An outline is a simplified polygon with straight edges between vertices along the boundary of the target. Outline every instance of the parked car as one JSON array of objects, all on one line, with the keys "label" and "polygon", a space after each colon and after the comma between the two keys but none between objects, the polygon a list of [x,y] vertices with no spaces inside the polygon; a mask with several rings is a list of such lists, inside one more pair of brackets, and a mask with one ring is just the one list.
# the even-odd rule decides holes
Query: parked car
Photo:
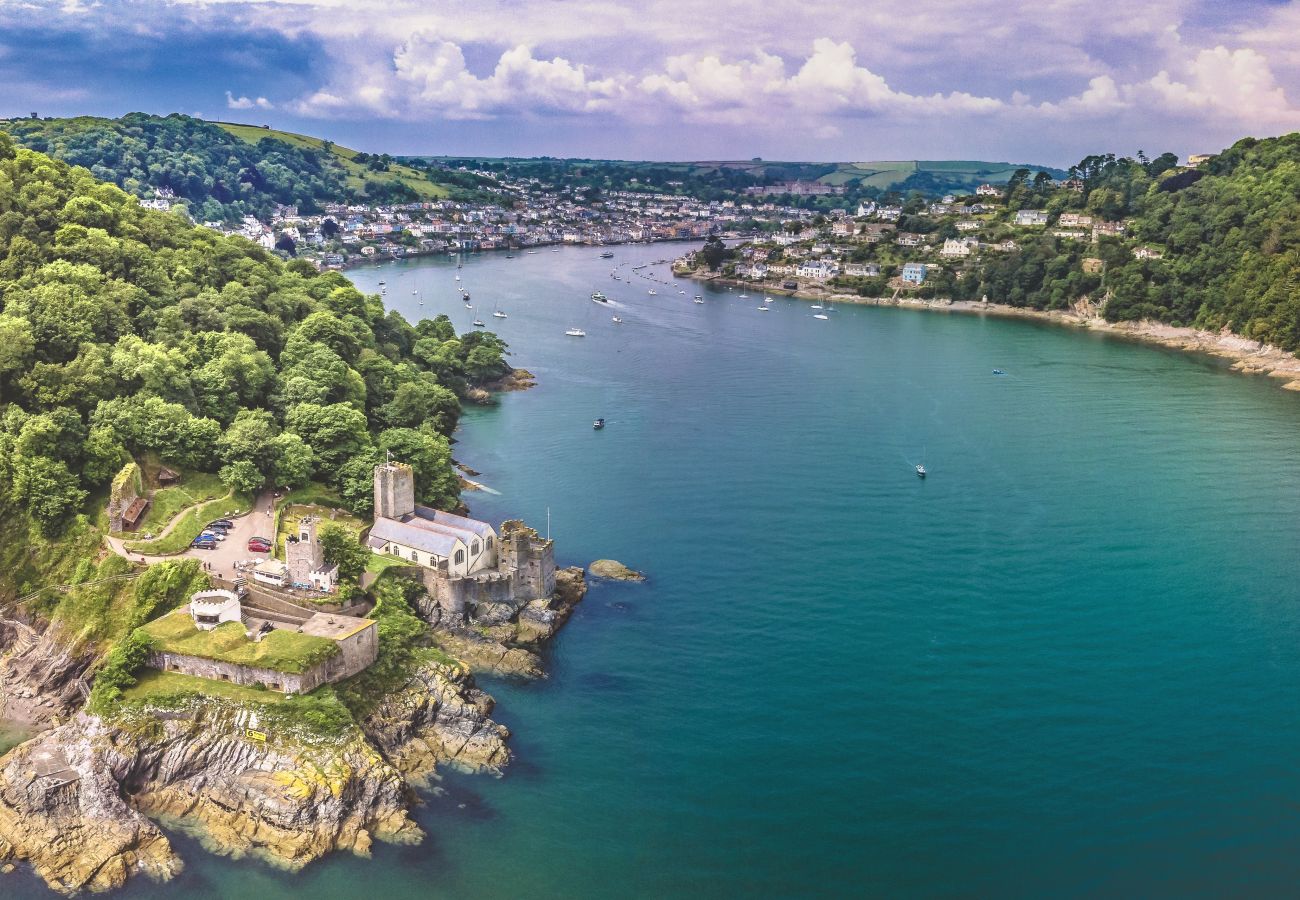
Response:
[{"label": "parked car", "polygon": [[233,527],[233,522],[227,519],[219,519],[209,523],[208,528],[221,527],[227,529],[227,530]]},{"label": "parked car", "polygon": [[192,547],[197,549],[214,550],[216,549],[217,545],[216,541],[211,539],[201,536],[192,542]]},{"label": "parked car", "polygon": [[210,540],[215,542],[224,541],[226,538],[225,534],[209,530],[205,530],[199,537],[199,539],[206,540]]},{"label": "parked car", "polygon": [[248,551],[253,552],[266,553],[271,551],[271,545],[269,541],[261,540],[255,538],[248,541]]}]

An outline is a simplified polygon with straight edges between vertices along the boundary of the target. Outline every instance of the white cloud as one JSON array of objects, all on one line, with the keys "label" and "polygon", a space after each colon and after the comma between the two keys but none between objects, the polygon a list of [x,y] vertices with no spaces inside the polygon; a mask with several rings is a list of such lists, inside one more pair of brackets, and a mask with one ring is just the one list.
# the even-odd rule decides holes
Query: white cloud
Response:
[{"label": "white cloud", "polygon": [[425,34],[416,34],[399,45],[393,53],[390,66],[372,66],[360,71],[353,69],[348,85],[333,85],[303,98],[294,109],[306,115],[340,115],[353,106],[372,114],[400,118],[437,114],[449,119],[481,119],[509,113],[550,112],[587,113],[610,110],[613,101],[625,95],[623,79],[591,77],[587,67],[558,56],[548,60],[536,58],[529,46],[519,45],[502,52],[491,74],[480,77],[470,71],[459,45]]},{"label": "white cloud", "polygon": [[274,104],[264,97],[259,97],[253,99],[246,96],[234,97],[231,91],[225,91],[227,108],[234,110],[245,110],[257,108],[267,110],[274,109]]}]

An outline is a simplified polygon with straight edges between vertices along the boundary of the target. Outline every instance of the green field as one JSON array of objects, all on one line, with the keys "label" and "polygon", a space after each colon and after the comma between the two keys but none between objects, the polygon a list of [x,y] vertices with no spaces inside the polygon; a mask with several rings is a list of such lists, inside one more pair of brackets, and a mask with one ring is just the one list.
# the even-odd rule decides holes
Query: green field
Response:
[{"label": "green field", "polygon": [[345,172],[348,189],[363,193],[366,180],[397,181],[409,187],[425,200],[443,199],[451,195],[445,186],[431,182],[424,173],[408,166],[393,163],[387,172],[373,172],[363,164],[353,161],[360,151],[327,142],[319,138],[252,125],[214,122],[220,128],[248,143],[255,144],[268,137],[296,147],[331,153],[334,163]]},{"label": "green field", "polygon": [[292,674],[301,674],[316,664],[339,652],[336,641],[277,628],[266,635],[258,643],[248,639],[243,624],[236,622],[226,622],[211,631],[200,631],[195,627],[187,609],[179,609],[142,627],[158,650],[265,668]]}]

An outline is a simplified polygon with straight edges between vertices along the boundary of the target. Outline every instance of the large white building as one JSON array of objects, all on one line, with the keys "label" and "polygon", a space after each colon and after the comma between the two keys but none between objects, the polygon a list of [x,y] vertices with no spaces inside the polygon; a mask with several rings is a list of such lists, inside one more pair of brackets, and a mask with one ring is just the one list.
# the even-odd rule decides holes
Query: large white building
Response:
[{"label": "large white building", "polygon": [[498,560],[498,536],[494,528],[487,523],[416,505],[414,490],[414,474],[409,466],[394,462],[377,467],[375,471],[375,519],[367,542],[374,553],[394,556],[454,576],[464,576],[495,567]]}]

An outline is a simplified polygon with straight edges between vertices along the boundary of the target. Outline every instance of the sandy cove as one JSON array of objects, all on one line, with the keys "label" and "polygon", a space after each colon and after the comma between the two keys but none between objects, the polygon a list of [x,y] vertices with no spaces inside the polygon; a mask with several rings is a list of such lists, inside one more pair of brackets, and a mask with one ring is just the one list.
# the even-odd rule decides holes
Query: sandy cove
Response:
[{"label": "sandy cove", "polygon": [[792,291],[768,285],[750,283],[675,270],[676,275],[730,286],[746,288],[769,295],[780,295],[802,300],[829,300],[837,303],[1029,319],[1089,330],[1184,352],[1213,356],[1231,362],[1230,369],[1246,374],[1266,376],[1280,380],[1282,389],[1300,392],[1300,357],[1279,348],[1243,337],[1225,329],[1217,332],[1176,326],[1151,320],[1132,322],[1110,322],[1101,317],[1093,304],[1083,301],[1069,310],[1047,311],[995,303],[907,297],[891,298],[869,298],[827,291]]}]

